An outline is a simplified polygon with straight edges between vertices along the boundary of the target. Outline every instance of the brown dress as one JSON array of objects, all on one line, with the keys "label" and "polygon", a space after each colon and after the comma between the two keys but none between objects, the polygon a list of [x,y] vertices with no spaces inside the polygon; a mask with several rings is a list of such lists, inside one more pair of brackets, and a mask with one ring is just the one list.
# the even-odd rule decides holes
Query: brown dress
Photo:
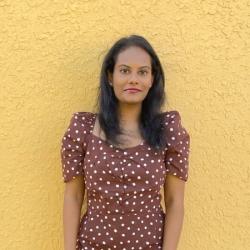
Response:
[{"label": "brown dress", "polygon": [[[80,175],[84,175],[85,185],[87,192],[87,212],[82,216],[78,233],[76,250],[108,250],[115,249],[124,250],[153,249],[162,250],[165,216],[161,206],[160,188],[164,184],[165,174],[171,174],[184,181],[188,180],[188,161],[190,141],[190,137],[187,131],[181,124],[181,118],[178,111],[164,111],[167,144],[165,149],[157,153],[144,141],[136,146],[123,149],[114,146],[92,133],[97,114],[89,112],[75,112],[62,139],[61,156],[63,181],[68,182]],[[88,144],[85,143],[88,138]]]}]

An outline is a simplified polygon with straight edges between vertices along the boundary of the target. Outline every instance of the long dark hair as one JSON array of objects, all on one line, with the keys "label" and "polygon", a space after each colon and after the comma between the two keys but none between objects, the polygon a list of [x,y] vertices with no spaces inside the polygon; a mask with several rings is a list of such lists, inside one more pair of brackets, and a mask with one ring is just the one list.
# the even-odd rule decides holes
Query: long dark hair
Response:
[{"label": "long dark hair", "polygon": [[142,48],[150,55],[151,59],[152,73],[154,76],[154,80],[151,88],[142,103],[142,108],[140,116],[140,124],[139,126],[141,135],[148,144],[156,150],[164,148],[166,144],[163,127],[164,117],[161,109],[166,100],[164,89],[165,83],[164,72],[159,59],[151,44],[143,37],[138,35],[130,35],[130,36],[119,39],[110,49],[105,56],[102,65],[100,76],[100,84],[98,90],[97,102],[96,104],[100,127],[102,131],[104,131],[107,142],[117,145],[122,145],[117,136],[123,133],[119,125],[118,111],[118,100],[113,89],[109,84],[108,73],[113,73],[114,68],[118,54],[123,51],[132,46],[136,46]]}]

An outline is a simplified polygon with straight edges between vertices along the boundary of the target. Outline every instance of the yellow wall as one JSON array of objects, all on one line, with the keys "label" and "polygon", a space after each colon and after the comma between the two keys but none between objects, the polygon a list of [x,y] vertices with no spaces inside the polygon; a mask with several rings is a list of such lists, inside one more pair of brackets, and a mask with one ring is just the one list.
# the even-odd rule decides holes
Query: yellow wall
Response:
[{"label": "yellow wall", "polygon": [[63,245],[62,219],[63,187],[59,152],[60,140],[73,111],[92,111],[103,55],[109,46],[121,36],[133,33],[141,34],[151,42],[160,57],[167,76],[167,84],[166,89],[169,102],[168,109],[176,109],[181,113],[184,125],[191,134],[191,149],[189,179],[186,186],[184,225],[178,250],[194,250],[198,249],[211,250],[238,250],[249,249],[250,218],[249,213],[250,202],[249,181],[250,176],[249,99],[249,42],[249,18],[250,6],[247,0],[233,1],[228,0],[214,1],[185,0],[181,1],[164,1],[94,0],[90,1],[40,0],[1,0],[0,5],[0,100],[1,121],[0,144],[1,197],[0,248],[11,250],[61,250]]}]

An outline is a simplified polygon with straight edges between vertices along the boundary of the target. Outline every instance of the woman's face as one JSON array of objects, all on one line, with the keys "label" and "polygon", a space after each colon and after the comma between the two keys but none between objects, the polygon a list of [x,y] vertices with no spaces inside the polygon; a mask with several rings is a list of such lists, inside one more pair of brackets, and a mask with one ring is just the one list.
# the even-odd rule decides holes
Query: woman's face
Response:
[{"label": "woman's face", "polygon": [[[150,55],[146,51],[139,47],[133,46],[119,53],[114,67],[113,75],[109,73],[109,81],[113,88],[116,96],[120,103],[135,103],[141,103],[147,95],[148,92],[153,83],[153,79]],[[129,91],[128,88],[134,88],[139,90],[137,91]]]}]

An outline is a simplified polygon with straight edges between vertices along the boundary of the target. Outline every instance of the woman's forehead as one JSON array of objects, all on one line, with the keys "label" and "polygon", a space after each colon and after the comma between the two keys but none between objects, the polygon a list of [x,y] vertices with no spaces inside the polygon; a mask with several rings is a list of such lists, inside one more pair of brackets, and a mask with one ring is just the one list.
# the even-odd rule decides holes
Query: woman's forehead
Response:
[{"label": "woman's forehead", "polygon": [[142,67],[143,66],[150,66],[151,64],[151,59],[149,54],[143,49],[142,48],[133,46],[134,47],[130,47],[119,53],[117,57],[116,64],[117,66],[122,65],[126,65],[130,66],[135,65]]}]

